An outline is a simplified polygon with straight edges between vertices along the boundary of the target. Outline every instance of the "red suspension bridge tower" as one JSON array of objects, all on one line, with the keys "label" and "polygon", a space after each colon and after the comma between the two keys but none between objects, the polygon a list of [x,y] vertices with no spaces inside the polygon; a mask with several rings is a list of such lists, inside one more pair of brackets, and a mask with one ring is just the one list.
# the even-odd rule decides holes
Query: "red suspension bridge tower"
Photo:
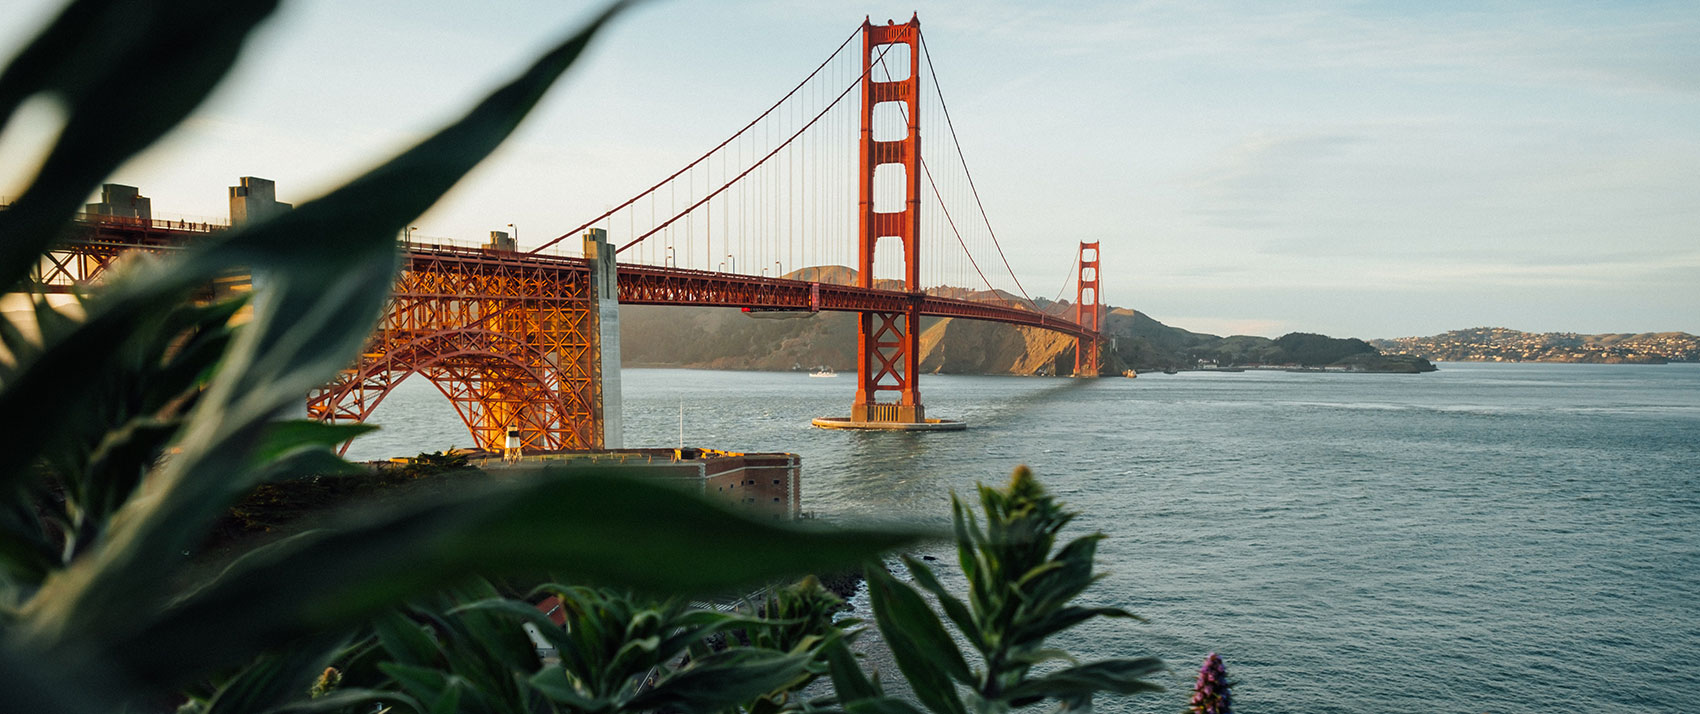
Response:
[{"label": "red suspension bridge tower", "polygon": [[[865,21],[863,31],[858,190],[858,286],[874,288],[875,252],[882,238],[899,238],[903,257],[903,288],[916,297],[903,312],[863,312],[858,321],[858,382],[850,421],[858,423],[920,424],[927,422],[918,389],[921,286],[920,271],[920,217],[921,187],[919,98],[921,53],[918,16],[905,23],[880,26]],[[901,172],[903,206],[897,211],[876,211],[876,176],[882,167]],[[873,129],[877,106],[897,102],[907,123],[901,139],[877,140]],[[885,53],[895,44],[908,47],[908,76],[890,81],[874,81],[874,62],[883,62]],[[895,401],[881,401],[882,394],[895,394]]]},{"label": "red suspension bridge tower", "polygon": [[1091,337],[1077,337],[1074,373],[1076,377],[1097,377],[1100,373],[1101,337],[1101,320],[1099,254],[1099,242],[1081,242],[1079,246],[1075,323],[1090,331]]}]

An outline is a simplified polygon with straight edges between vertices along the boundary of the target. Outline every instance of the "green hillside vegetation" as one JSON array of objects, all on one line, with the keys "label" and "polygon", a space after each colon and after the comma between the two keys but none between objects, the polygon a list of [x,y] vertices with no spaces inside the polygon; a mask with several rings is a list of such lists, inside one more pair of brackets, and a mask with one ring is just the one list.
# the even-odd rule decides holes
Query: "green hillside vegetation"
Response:
[{"label": "green hillside vegetation", "polygon": [[733,308],[697,308],[670,306],[622,306],[621,311],[621,353],[623,366],[638,367],[652,366],[715,369],[786,370],[829,366],[836,370],[850,370],[855,368],[856,327],[854,313],[803,313],[788,317],[752,317]]}]

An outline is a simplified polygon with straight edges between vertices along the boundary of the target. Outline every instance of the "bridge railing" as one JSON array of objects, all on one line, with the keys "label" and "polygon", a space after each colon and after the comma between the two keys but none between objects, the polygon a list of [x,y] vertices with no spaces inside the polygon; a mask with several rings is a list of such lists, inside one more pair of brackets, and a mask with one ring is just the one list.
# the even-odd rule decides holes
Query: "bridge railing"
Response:
[{"label": "bridge railing", "polygon": [[170,218],[142,218],[85,212],[77,213],[76,220],[91,223],[97,223],[117,227],[126,227],[157,230],[167,230],[209,233],[229,229],[230,223],[214,219],[184,217]]},{"label": "bridge railing", "polygon": [[402,249],[411,253],[426,254],[441,256],[488,258],[501,258],[536,262],[584,264],[581,256],[571,255],[558,251],[539,253],[529,253],[522,251],[511,251],[492,248],[486,244],[470,241],[432,237],[424,240],[401,239],[396,242]]},{"label": "bridge railing", "polygon": [[[141,218],[80,211],[73,216],[74,221],[100,224],[117,227],[198,232],[208,233],[226,229],[230,227],[229,221],[202,217],[183,216],[148,218]],[[0,210],[9,210],[14,200],[8,197],[0,197]]]}]

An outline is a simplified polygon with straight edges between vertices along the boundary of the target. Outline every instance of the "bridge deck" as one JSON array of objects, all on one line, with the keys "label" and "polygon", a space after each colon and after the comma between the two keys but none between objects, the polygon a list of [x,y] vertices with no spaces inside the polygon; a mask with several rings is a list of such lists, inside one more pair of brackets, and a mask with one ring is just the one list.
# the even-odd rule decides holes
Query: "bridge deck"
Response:
[{"label": "bridge deck", "polygon": [[[622,265],[618,267],[620,304],[687,305],[799,311],[903,312],[919,301],[921,315],[993,321],[1042,328],[1081,338],[1091,338],[1093,333],[1079,324],[1063,318],[1005,304],[948,298],[928,294],[719,272],[637,265]],[[435,244],[414,243],[406,245],[409,252],[423,258],[493,264],[518,260],[534,267],[540,264],[572,271],[588,271],[587,262],[582,258],[506,252]]]},{"label": "bridge deck", "polygon": [[[1002,303],[963,300],[920,293],[697,270],[621,264],[618,269],[621,304],[718,306],[773,310],[872,312],[899,313],[918,301],[921,315],[992,321],[1041,328],[1080,338],[1092,338],[1093,331],[1068,319]],[[84,228],[43,272],[43,282],[50,291],[65,291],[73,284],[92,280],[126,250],[169,251],[225,228],[217,225],[102,217],[102,220],[79,223]],[[587,262],[581,258],[415,242],[398,244],[413,257],[430,261],[490,266],[524,264],[527,268],[587,272]]]}]

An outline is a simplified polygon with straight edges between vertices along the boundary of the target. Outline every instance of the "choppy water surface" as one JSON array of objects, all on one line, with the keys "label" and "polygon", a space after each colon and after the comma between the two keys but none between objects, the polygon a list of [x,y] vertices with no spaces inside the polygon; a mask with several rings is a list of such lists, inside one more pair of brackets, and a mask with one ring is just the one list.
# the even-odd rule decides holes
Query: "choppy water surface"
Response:
[{"label": "choppy water surface", "polygon": [[[1169,694],[1097,703],[1105,711],[1172,712],[1182,708],[1196,665],[1209,650],[1225,655],[1241,710],[1251,712],[1415,712],[1700,711],[1700,365],[1445,365],[1441,372],[1418,376],[1280,373],[1146,375],[1138,379],[1076,380],[927,376],[922,384],[929,415],[968,420],[967,432],[926,434],[835,432],[810,428],[810,417],[848,412],[853,378],[817,379],[801,374],[628,370],[624,373],[629,446],[675,446],[682,412],[686,443],[723,449],[791,451],[804,456],[804,508],[832,518],[915,518],[947,523],[949,491],[968,492],[976,481],[1001,482],[1016,464],[1028,464],[1082,516],[1078,531],[1105,531],[1099,559],[1112,575],[1088,594],[1095,602],[1122,604],[1150,621],[1098,625],[1064,643],[1089,657],[1157,655],[1170,662]],[[470,443],[450,407],[421,379],[386,401],[376,418],[387,430],[356,445],[350,456],[368,458]]]}]

